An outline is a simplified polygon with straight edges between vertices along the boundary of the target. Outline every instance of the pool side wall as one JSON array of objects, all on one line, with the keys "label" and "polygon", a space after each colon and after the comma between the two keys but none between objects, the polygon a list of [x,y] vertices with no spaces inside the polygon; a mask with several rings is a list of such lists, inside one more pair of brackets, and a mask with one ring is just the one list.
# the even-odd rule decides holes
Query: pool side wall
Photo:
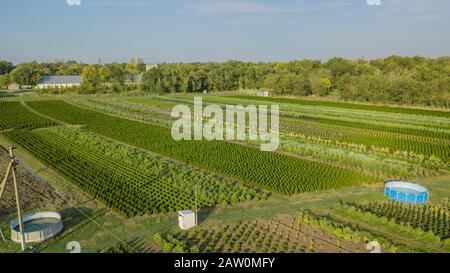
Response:
[{"label": "pool side wall", "polygon": [[[393,200],[398,201],[403,203],[414,204],[424,204],[428,202],[429,192],[428,194],[428,189],[419,185],[408,182],[398,181],[392,181],[394,182],[389,182],[385,184],[385,196]],[[401,191],[401,189],[412,190],[417,191],[417,193],[406,193]]]},{"label": "pool side wall", "polygon": [[[39,243],[44,241],[60,233],[63,228],[63,224],[61,220],[61,216],[57,213],[53,212],[42,212],[27,216],[23,218],[24,223],[35,219],[44,218],[54,218],[59,220],[58,222],[38,231],[24,233],[25,241],[27,243]],[[17,243],[21,243],[22,239],[20,232],[14,230],[18,225],[18,221],[16,220],[11,223],[11,240]]]}]

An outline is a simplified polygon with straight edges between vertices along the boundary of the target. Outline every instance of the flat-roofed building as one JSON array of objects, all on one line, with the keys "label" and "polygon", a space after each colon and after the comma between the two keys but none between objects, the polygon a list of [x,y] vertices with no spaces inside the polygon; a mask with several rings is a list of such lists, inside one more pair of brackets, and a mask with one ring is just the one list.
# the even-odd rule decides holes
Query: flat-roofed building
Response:
[{"label": "flat-roofed building", "polygon": [[78,75],[73,75],[71,76],[44,76],[40,83],[36,86],[37,89],[56,88],[66,88],[80,86],[82,81],[82,77]]}]

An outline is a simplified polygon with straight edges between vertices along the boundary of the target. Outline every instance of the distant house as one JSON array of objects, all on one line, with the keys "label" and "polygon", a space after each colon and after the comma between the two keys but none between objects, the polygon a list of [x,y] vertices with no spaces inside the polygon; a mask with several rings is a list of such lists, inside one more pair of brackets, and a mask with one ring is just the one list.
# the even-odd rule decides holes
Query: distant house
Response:
[{"label": "distant house", "polygon": [[153,69],[157,69],[158,67],[158,65],[156,64],[147,64],[146,67],[146,71],[148,71]]},{"label": "distant house", "polygon": [[269,97],[269,92],[264,90],[258,90],[256,93],[257,96],[262,97]]},{"label": "distant house", "polygon": [[80,86],[82,81],[82,77],[78,75],[74,75],[72,76],[44,76],[42,80],[36,87],[37,89],[54,88],[64,88]]}]

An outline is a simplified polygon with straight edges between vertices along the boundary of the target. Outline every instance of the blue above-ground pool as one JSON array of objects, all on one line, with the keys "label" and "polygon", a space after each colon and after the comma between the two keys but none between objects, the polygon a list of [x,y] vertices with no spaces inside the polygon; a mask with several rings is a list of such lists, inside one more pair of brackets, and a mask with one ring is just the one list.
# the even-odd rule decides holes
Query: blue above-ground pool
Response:
[{"label": "blue above-ground pool", "polygon": [[429,194],[428,189],[422,186],[412,183],[404,181],[390,181],[385,183],[385,187],[384,191],[386,196],[391,199],[397,201],[405,203],[416,204],[423,204],[427,203]]}]

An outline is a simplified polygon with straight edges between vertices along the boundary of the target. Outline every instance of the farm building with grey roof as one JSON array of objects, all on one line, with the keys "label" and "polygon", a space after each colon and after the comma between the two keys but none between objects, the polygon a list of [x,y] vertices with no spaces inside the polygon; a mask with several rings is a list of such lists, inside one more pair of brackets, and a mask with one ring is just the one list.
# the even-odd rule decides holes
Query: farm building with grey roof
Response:
[{"label": "farm building with grey roof", "polygon": [[82,81],[82,77],[78,75],[75,75],[71,76],[44,76],[40,83],[35,87],[39,89],[52,88],[64,88],[71,87],[80,86]]},{"label": "farm building with grey roof", "polygon": [[[37,89],[56,88],[64,88],[80,86],[82,82],[82,77],[78,75],[68,76],[57,76],[51,75],[53,76],[44,76],[39,84],[35,85]],[[127,76],[125,80],[125,84],[132,84],[141,83],[142,81],[142,75],[137,75],[133,76]]]}]

